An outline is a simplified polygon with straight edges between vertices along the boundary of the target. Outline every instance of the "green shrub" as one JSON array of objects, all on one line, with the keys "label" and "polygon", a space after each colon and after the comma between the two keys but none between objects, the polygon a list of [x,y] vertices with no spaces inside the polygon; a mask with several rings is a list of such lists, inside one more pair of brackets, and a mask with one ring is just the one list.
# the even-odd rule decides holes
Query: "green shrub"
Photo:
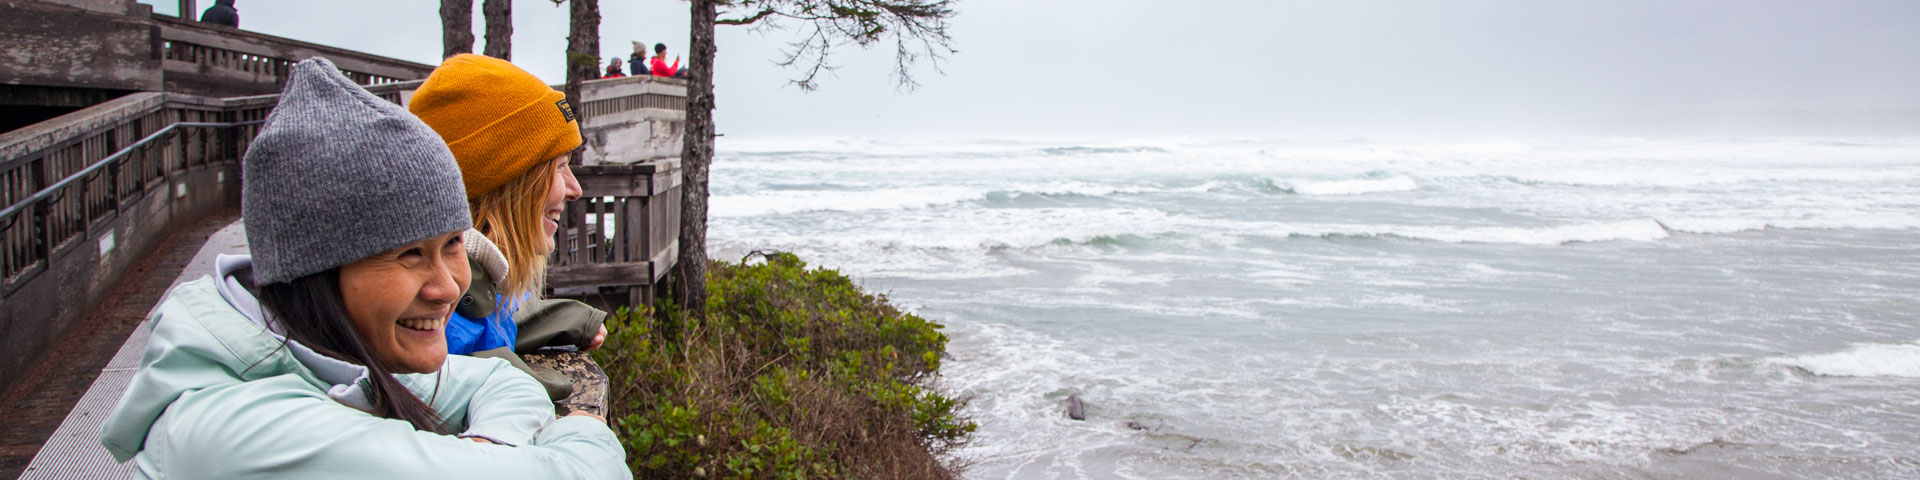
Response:
[{"label": "green shrub", "polygon": [[803,478],[956,478],[958,466],[947,453],[967,439],[976,426],[958,412],[964,403],[931,389],[947,340],[940,325],[893,308],[883,296],[868,295],[845,276],[831,269],[810,269],[792,254],[776,253],[757,266],[714,261],[708,277],[709,302],[703,319],[665,302],[650,309],[617,312],[609,322],[610,336],[594,356],[611,377],[610,421],[620,435],[635,474],[642,478],[798,479]]}]

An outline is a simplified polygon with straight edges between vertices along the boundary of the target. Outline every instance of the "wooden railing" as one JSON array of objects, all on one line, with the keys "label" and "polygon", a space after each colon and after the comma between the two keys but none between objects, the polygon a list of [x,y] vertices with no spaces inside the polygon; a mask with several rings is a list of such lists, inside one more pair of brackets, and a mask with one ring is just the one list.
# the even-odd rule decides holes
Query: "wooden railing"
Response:
[{"label": "wooden railing", "polygon": [[[278,94],[220,99],[161,93],[139,93],[0,136],[0,209],[0,299],[44,269],[48,260],[88,233],[93,225],[120,212],[125,204],[163,185],[170,174],[211,165],[238,161],[279,99]],[[373,93],[398,104],[419,80],[371,87]],[[225,179],[237,185],[240,178]]]},{"label": "wooden railing", "polygon": [[624,95],[587,100],[582,110],[587,117],[602,117],[619,113],[645,109],[657,109],[682,112],[684,115],[686,100],[684,93],[684,86],[678,86],[679,94],[660,91],[641,90],[636,92],[604,92],[610,94],[628,93]]},{"label": "wooden railing", "polygon": [[350,79],[364,86],[382,85],[423,79],[433,70],[432,66],[231,28],[181,20],[175,17],[153,15],[153,20],[159,25],[167,91],[206,95],[227,96],[277,93],[283,86],[292,64],[315,56],[328,58]]},{"label": "wooden railing", "polygon": [[632,77],[591,81],[585,83],[582,89],[581,126],[587,142],[582,161],[589,165],[626,165],[678,159],[681,155],[686,105],[686,85],[685,80],[641,75]]},{"label": "wooden railing", "polygon": [[97,224],[121,213],[125,204],[165,187],[171,174],[237,159],[239,137],[232,128],[257,128],[257,122],[234,125],[219,107],[184,101],[169,102],[166,94],[142,92],[86,110],[94,115],[81,115],[70,122],[36,126],[8,134],[0,152],[0,207],[0,294],[9,293],[45,269],[49,260],[94,229]]},{"label": "wooden railing", "polygon": [[681,173],[678,160],[625,165],[576,166],[574,171],[584,193],[582,198],[568,203],[548,274],[548,285],[558,293],[579,296],[589,289],[625,295],[619,301],[629,304],[646,304],[652,301],[652,288],[677,261],[681,203]]},{"label": "wooden railing", "polygon": [[56,342],[106,295],[114,283],[174,228],[194,222],[217,210],[238,206],[238,159],[260,123],[258,119],[239,120],[220,100],[160,93],[137,93],[0,135],[0,328],[8,333],[0,339],[0,383],[11,384],[26,364]]}]

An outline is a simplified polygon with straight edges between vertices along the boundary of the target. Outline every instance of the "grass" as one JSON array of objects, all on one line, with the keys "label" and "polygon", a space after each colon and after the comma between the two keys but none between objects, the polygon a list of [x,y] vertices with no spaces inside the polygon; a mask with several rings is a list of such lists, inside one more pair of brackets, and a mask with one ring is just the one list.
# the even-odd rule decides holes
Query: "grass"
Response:
[{"label": "grass", "polygon": [[593,355],[611,377],[610,422],[625,444],[630,465],[638,478],[800,479],[816,478],[956,479],[961,467],[948,453],[966,441],[976,425],[959,413],[963,402],[932,389],[947,341],[941,326],[892,307],[883,296],[867,294],[845,276],[831,269],[811,268],[791,254],[775,253],[758,265],[714,261],[709,271],[707,315],[699,319],[668,303],[639,311],[622,310],[609,321],[610,338]]}]

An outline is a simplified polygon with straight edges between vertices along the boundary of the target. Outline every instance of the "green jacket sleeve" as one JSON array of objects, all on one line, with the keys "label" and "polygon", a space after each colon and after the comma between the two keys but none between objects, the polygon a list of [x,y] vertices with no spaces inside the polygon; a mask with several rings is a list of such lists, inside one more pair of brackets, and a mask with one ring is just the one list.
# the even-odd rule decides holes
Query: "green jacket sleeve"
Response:
[{"label": "green jacket sleeve", "polygon": [[573,392],[573,381],[565,375],[550,368],[529,364],[517,353],[505,346],[493,349],[474,352],[469,356],[478,358],[497,359],[508,362],[511,367],[531,377],[542,387],[550,399],[557,402],[568,397]]},{"label": "green jacket sleeve", "polygon": [[526,445],[516,447],[481,443],[419,431],[403,421],[375,417],[343,405],[314,392],[300,378],[288,375],[198,391],[183,396],[157,425],[146,456],[139,466],[141,473],[154,478],[452,478],[467,480],[546,478],[632,478],[624,463],[624,454],[611,429],[595,420],[571,416],[550,422]]},{"label": "green jacket sleeve", "polygon": [[608,313],[594,308],[576,300],[562,299],[528,299],[512,315],[518,329],[518,336],[514,350],[520,353],[528,353],[543,347],[570,345],[585,349],[607,319]]}]

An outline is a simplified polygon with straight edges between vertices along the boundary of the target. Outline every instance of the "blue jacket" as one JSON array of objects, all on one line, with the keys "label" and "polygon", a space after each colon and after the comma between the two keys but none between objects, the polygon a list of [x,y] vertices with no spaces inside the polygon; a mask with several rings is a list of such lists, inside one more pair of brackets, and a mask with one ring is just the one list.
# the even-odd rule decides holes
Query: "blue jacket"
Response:
[{"label": "blue jacket", "polygon": [[512,319],[519,306],[529,297],[525,296],[515,302],[506,302],[501,294],[493,294],[494,303],[502,306],[485,316],[478,318],[471,318],[458,309],[453,313],[446,327],[448,353],[452,355],[470,355],[474,353],[504,347],[515,347],[518,335],[518,326]]},{"label": "blue jacket", "polygon": [[546,347],[567,347],[586,348],[604,323],[607,313],[573,300],[536,298],[528,292],[509,297],[501,284],[509,273],[506,257],[490,239],[476,230],[467,230],[465,235],[471,278],[469,286],[455,309],[446,331],[450,355],[468,355],[506,347],[508,351],[523,353]]}]

